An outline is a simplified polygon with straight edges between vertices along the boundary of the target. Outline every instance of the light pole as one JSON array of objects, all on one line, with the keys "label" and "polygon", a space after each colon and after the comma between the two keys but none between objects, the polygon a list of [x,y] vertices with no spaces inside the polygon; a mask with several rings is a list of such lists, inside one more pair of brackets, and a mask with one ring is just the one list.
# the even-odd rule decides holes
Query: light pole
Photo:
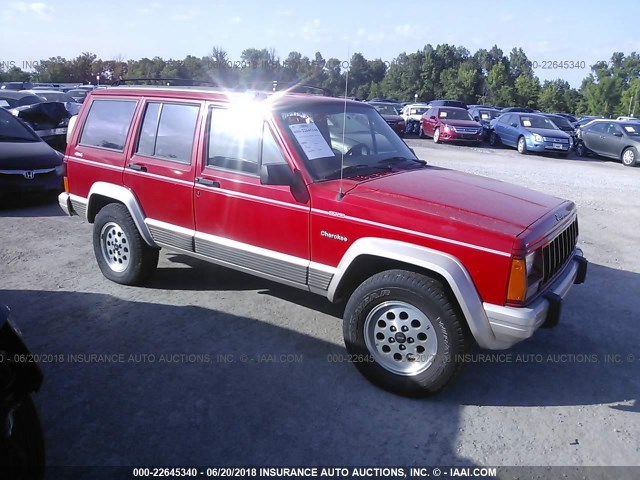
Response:
[{"label": "light pole", "polygon": [[100,76],[100,75],[96,75],[97,85],[97,86],[101,85],[99,84]]},{"label": "light pole", "polygon": [[418,100],[418,95],[417,92],[414,96],[414,100],[416,104]]}]

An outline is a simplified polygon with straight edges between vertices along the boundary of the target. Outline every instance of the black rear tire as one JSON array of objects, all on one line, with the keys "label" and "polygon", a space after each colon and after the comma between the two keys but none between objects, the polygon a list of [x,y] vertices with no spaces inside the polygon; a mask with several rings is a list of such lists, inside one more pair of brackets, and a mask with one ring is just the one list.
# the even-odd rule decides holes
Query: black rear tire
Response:
[{"label": "black rear tire", "polygon": [[40,480],[44,478],[45,466],[45,443],[40,421],[36,408],[31,397],[27,397],[13,413],[13,427],[11,436],[7,438],[0,437],[0,465],[2,466],[3,476],[7,480]]},{"label": "black rear tire", "polygon": [[493,131],[492,131],[489,136],[489,143],[491,147],[497,148],[502,145],[498,135]]},{"label": "black rear tire", "polygon": [[465,322],[446,294],[442,284],[438,281],[427,276],[405,270],[389,270],[374,275],[361,284],[350,297],[345,309],[343,331],[346,347],[357,368],[373,384],[397,394],[407,396],[427,396],[439,392],[455,378],[462,368],[465,350],[469,344]]},{"label": "black rear tire", "polygon": [[[112,203],[102,208],[96,216],[93,232],[93,246],[97,262],[104,276],[110,280],[123,285],[140,285],[156,270],[159,256],[159,249],[151,247],[144,241],[126,207],[118,203]],[[118,244],[118,252],[110,252],[107,237],[111,232],[115,232],[114,238],[124,238],[124,242]]]}]

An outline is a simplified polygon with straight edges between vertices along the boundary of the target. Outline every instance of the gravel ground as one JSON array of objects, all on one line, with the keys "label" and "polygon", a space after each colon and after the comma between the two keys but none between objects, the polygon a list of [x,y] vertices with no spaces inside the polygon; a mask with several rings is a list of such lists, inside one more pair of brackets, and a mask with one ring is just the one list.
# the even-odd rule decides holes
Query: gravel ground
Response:
[{"label": "gravel ground", "polygon": [[[640,349],[638,319],[640,308],[639,211],[640,171],[614,162],[519,155],[513,150],[437,145],[427,140],[410,139],[406,142],[431,164],[493,177],[575,200],[579,210],[581,231],[580,244],[591,263],[586,285],[575,286],[564,305],[560,327],[543,331],[495,359],[481,356],[492,352],[478,351],[455,385],[434,399],[422,400],[402,399],[369,385],[350,364],[339,361],[344,352],[339,309],[319,297],[163,251],[157,276],[143,289],[109,283],[99,272],[92,253],[90,224],[63,216],[54,199],[21,201],[0,209],[0,302],[10,305],[32,351],[50,356],[42,364],[46,382],[35,398],[45,428],[49,465],[430,465],[640,465]],[[91,353],[111,356],[92,359]]]}]

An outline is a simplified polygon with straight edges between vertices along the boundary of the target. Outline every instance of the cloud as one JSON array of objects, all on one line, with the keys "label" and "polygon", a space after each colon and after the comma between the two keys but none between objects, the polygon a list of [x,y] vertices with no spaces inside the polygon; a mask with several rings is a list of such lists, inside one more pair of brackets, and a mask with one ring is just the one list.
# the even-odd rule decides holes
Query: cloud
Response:
[{"label": "cloud", "polygon": [[198,15],[197,11],[193,9],[187,9],[189,10],[180,11],[182,12],[172,14],[170,17],[171,20],[183,22],[181,21],[187,21],[195,19]]},{"label": "cloud", "polygon": [[15,2],[10,4],[10,8],[20,13],[29,14],[35,14],[38,18],[45,19],[51,19],[54,12],[53,8],[45,3],[41,2],[28,3],[24,2]]},{"label": "cloud", "polygon": [[231,18],[229,22],[232,24],[239,24],[242,20],[242,18],[238,16],[235,16]]},{"label": "cloud", "polygon": [[395,27],[395,32],[400,35],[406,36],[410,36],[412,35],[414,31],[414,27],[410,24],[402,24],[404,25],[399,25]]}]

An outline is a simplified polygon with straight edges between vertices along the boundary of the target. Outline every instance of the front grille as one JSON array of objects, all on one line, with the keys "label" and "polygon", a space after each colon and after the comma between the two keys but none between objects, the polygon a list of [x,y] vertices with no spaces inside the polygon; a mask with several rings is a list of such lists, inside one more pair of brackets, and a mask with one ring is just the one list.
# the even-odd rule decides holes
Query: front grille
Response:
[{"label": "front grille", "polygon": [[483,130],[481,129],[466,127],[461,127],[457,126],[455,127],[451,127],[454,131],[458,133],[469,134],[475,134],[479,133]]},{"label": "front grille", "polygon": [[561,143],[569,143],[569,139],[565,138],[559,138],[547,137],[543,137],[543,140],[546,142]]},{"label": "front grille", "polygon": [[578,222],[577,217],[566,229],[552,240],[547,246],[543,247],[542,252],[543,273],[542,284],[546,284],[566,263],[571,256],[575,248],[578,235]]}]

